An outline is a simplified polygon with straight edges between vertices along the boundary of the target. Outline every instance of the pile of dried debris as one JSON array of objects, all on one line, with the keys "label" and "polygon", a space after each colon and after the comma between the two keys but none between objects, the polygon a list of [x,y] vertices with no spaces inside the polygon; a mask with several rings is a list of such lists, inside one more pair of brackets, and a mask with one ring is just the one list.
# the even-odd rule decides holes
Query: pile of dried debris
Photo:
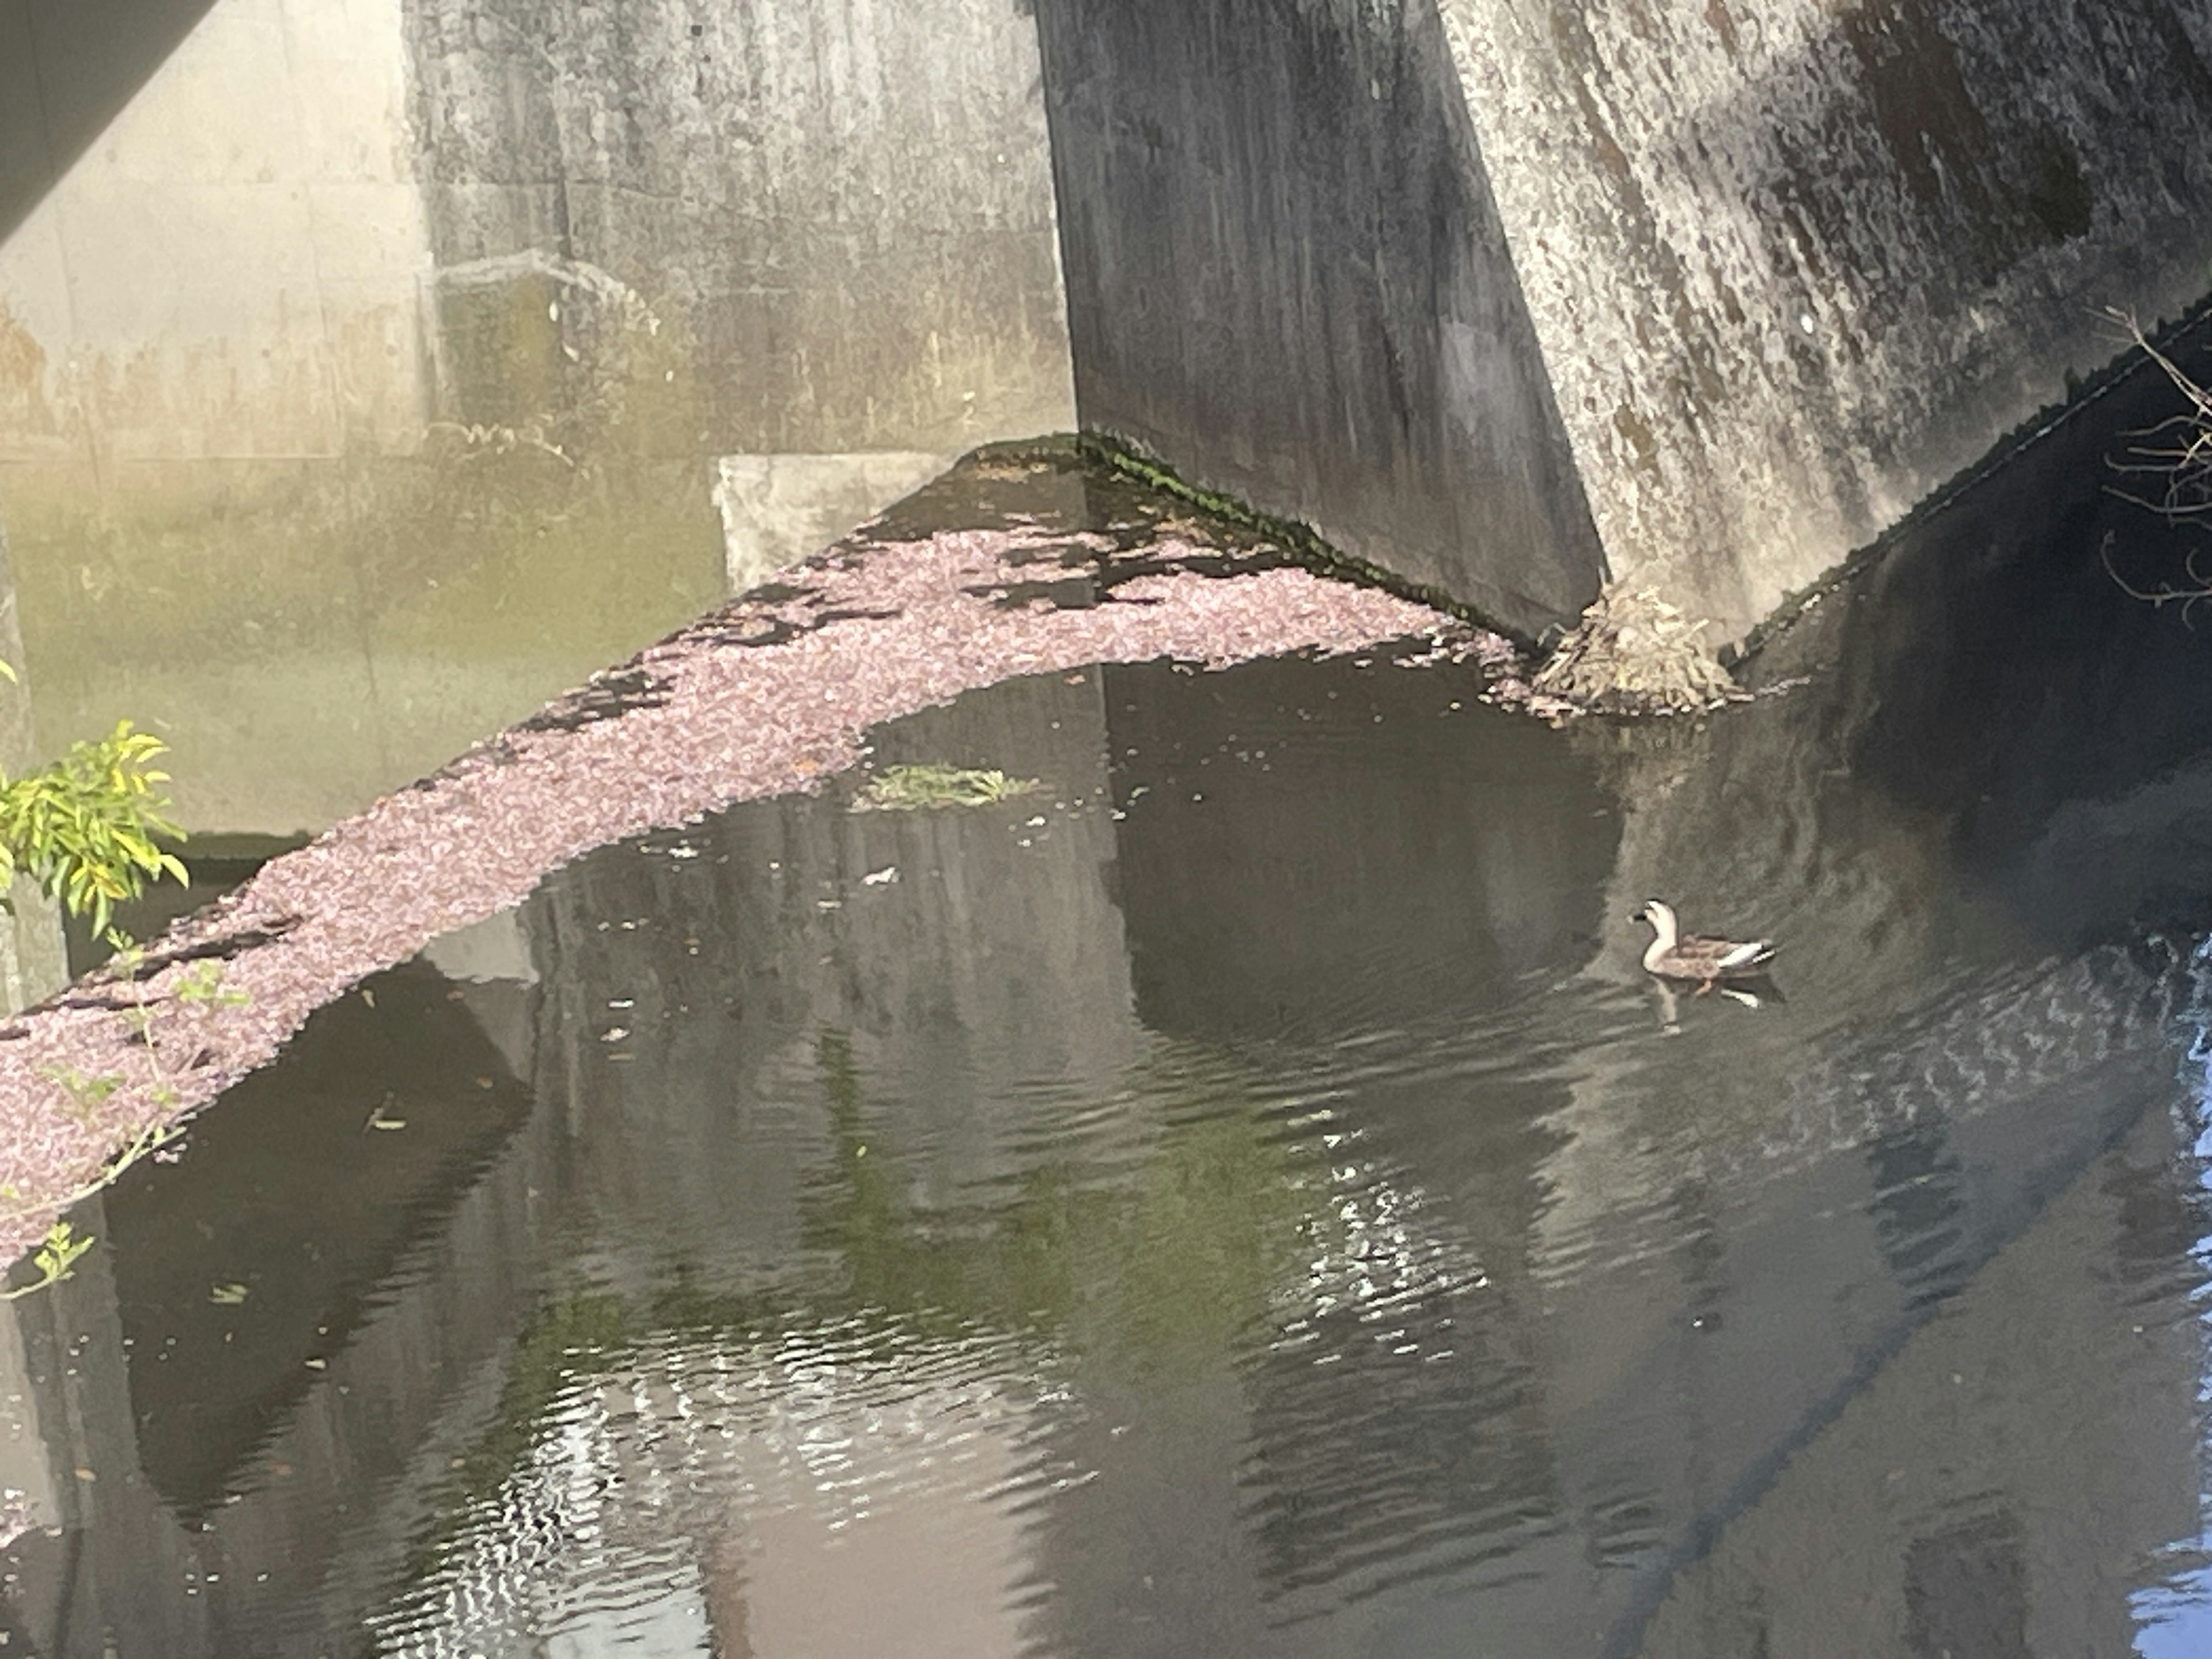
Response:
[{"label": "pile of dried debris", "polygon": [[1638,588],[1618,580],[1605,589],[1533,678],[1535,691],[1563,699],[1589,713],[1638,714],[1697,713],[1749,697],[1696,637],[1706,623],[1689,618],[1652,588]]}]

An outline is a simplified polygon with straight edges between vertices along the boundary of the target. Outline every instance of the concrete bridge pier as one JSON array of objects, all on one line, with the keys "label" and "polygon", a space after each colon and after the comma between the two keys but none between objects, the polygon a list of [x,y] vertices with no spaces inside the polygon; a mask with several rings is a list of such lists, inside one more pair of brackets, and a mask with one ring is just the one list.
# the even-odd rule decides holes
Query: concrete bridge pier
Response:
[{"label": "concrete bridge pier", "polygon": [[1157,453],[1191,478],[1308,522],[1340,546],[1531,634],[1571,617],[1607,575],[1645,577],[1729,640],[1887,527],[2123,346],[2104,308],[2170,315],[2203,294],[2212,249],[2212,10],[2155,0],[2089,9],[2057,0],[1657,0],[1614,5],[1565,0],[1037,0],[1081,420]]}]

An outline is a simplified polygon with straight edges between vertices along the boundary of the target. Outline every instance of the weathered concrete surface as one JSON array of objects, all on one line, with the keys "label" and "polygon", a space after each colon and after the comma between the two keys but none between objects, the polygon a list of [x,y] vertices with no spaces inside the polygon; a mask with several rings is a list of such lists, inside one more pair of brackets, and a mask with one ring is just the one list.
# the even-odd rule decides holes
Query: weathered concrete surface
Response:
[{"label": "weathered concrete surface", "polygon": [[1352,550],[1526,626],[1560,617],[1591,597],[1599,567],[1578,520],[1577,479],[1610,571],[1647,576],[1730,637],[1876,533],[2120,346],[2101,307],[2169,314],[2203,290],[2212,229],[2212,15],[2160,0],[2093,8],[2066,0],[1656,0],[1612,5],[1589,0],[1045,0],[1042,9],[1083,419],[1141,440],[1201,478],[1303,517]]},{"label": "weathered concrete surface", "polygon": [[[182,0],[98,0],[111,43],[88,39],[45,0],[0,0],[0,489],[12,524],[46,749],[130,716],[169,733],[189,828],[280,833],[327,824],[710,605],[760,550],[728,544],[716,497],[726,456],[777,469],[785,454],[869,457],[777,511],[832,539],[890,500],[878,460],[1070,427],[1073,410],[1034,23],[1002,0],[937,0],[928,7],[755,0],[705,20],[663,0],[465,8],[438,0],[221,0],[187,33]],[[87,149],[81,116],[137,93]]]},{"label": "weathered concrete surface", "polygon": [[818,453],[733,454],[721,457],[714,499],[722,521],[727,587],[732,593],[742,593],[829,544],[951,468],[956,454],[896,450]]},{"label": "weathered concrete surface", "polygon": [[[13,882],[9,910],[0,920],[0,1007],[11,1013],[40,1000],[66,984],[70,976],[58,908],[27,878],[18,875]],[[30,688],[21,669],[24,655],[17,612],[17,597],[5,520],[0,517],[0,659],[9,665],[9,678],[0,678],[0,781],[22,775],[34,765]]]},{"label": "weathered concrete surface", "polygon": [[210,8],[207,0],[0,0],[0,243],[6,240]]},{"label": "weathered concrete surface", "polygon": [[2083,5],[2075,0],[1803,0],[1540,7],[1509,0],[1439,0],[1449,37],[1609,559],[1617,570],[1647,569],[1734,634],[1901,514],[2121,345],[2102,307],[2171,314],[2204,292],[2212,240],[2212,15],[2201,4]]},{"label": "weathered concrete surface", "polygon": [[1080,415],[1085,424],[1138,441],[1195,478],[1311,524],[1343,548],[1472,602],[1497,621],[1530,631],[1581,608],[1599,582],[1601,556],[1432,1],[1047,0],[1040,7]]},{"label": "weathered concrete surface", "polygon": [[[1064,428],[1070,401],[1035,29],[1006,0],[836,0],[829,5],[763,0],[703,12],[675,0],[629,0],[611,8],[570,0],[404,0],[412,116],[434,246],[450,306],[453,272],[536,251],[612,272],[680,339],[696,417],[714,453],[863,449],[961,450],[988,438]],[[533,372],[556,382],[567,374],[556,337],[514,317],[482,420]]]}]

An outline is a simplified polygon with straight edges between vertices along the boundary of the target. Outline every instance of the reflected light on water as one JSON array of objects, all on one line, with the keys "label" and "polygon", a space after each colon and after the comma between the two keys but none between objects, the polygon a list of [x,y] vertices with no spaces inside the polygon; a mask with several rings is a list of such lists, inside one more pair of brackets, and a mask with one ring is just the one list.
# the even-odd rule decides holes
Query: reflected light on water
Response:
[{"label": "reflected light on water", "polygon": [[894,1630],[901,1653],[984,1659],[1020,1652],[1018,1590],[1031,1571],[1021,1509],[1042,1477],[1031,1444],[1048,1389],[1018,1397],[1002,1379],[1017,1366],[988,1342],[932,1340],[874,1321],[752,1338],[734,1332],[616,1353],[567,1352],[560,1382],[516,1468],[454,1515],[454,1535],[430,1547],[434,1563],[398,1605],[374,1619],[378,1652],[412,1659],[571,1651],[653,1655],[806,1652],[833,1659],[877,1654]]},{"label": "reflected light on water", "polygon": [[[2138,1626],[2134,1647],[2142,1659],[2196,1659],[2212,1651],[2212,1485],[2207,1485],[2200,1499],[2204,1528],[2193,1539],[2178,1540],[2165,1554],[2174,1563],[2161,1581],[2140,1589],[2132,1599]],[[2191,1157],[2196,1164],[2198,1191],[2212,1194],[2212,939],[2207,939],[2194,952],[2200,993],[2183,1021],[2189,1043],[2184,1075],[2193,1088]],[[2212,1479],[2212,1310],[2203,1313],[2207,1366],[2197,1399],[2207,1437],[2200,1452],[2199,1480]],[[2200,1270],[2212,1284],[2212,1232],[2199,1238],[2194,1252]],[[2208,1300],[2200,1284],[2196,1299],[2201,1306]]]}]

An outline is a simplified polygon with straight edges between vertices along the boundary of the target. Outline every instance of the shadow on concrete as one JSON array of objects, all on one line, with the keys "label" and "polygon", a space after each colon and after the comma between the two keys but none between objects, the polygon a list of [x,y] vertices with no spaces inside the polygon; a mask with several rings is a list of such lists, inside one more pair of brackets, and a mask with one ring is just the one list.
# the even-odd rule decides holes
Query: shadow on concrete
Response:
[{"label": "shadow on concrete", "polygon": [[210,9],[214,0],[0,0],[0,243],[4,243]]}]

